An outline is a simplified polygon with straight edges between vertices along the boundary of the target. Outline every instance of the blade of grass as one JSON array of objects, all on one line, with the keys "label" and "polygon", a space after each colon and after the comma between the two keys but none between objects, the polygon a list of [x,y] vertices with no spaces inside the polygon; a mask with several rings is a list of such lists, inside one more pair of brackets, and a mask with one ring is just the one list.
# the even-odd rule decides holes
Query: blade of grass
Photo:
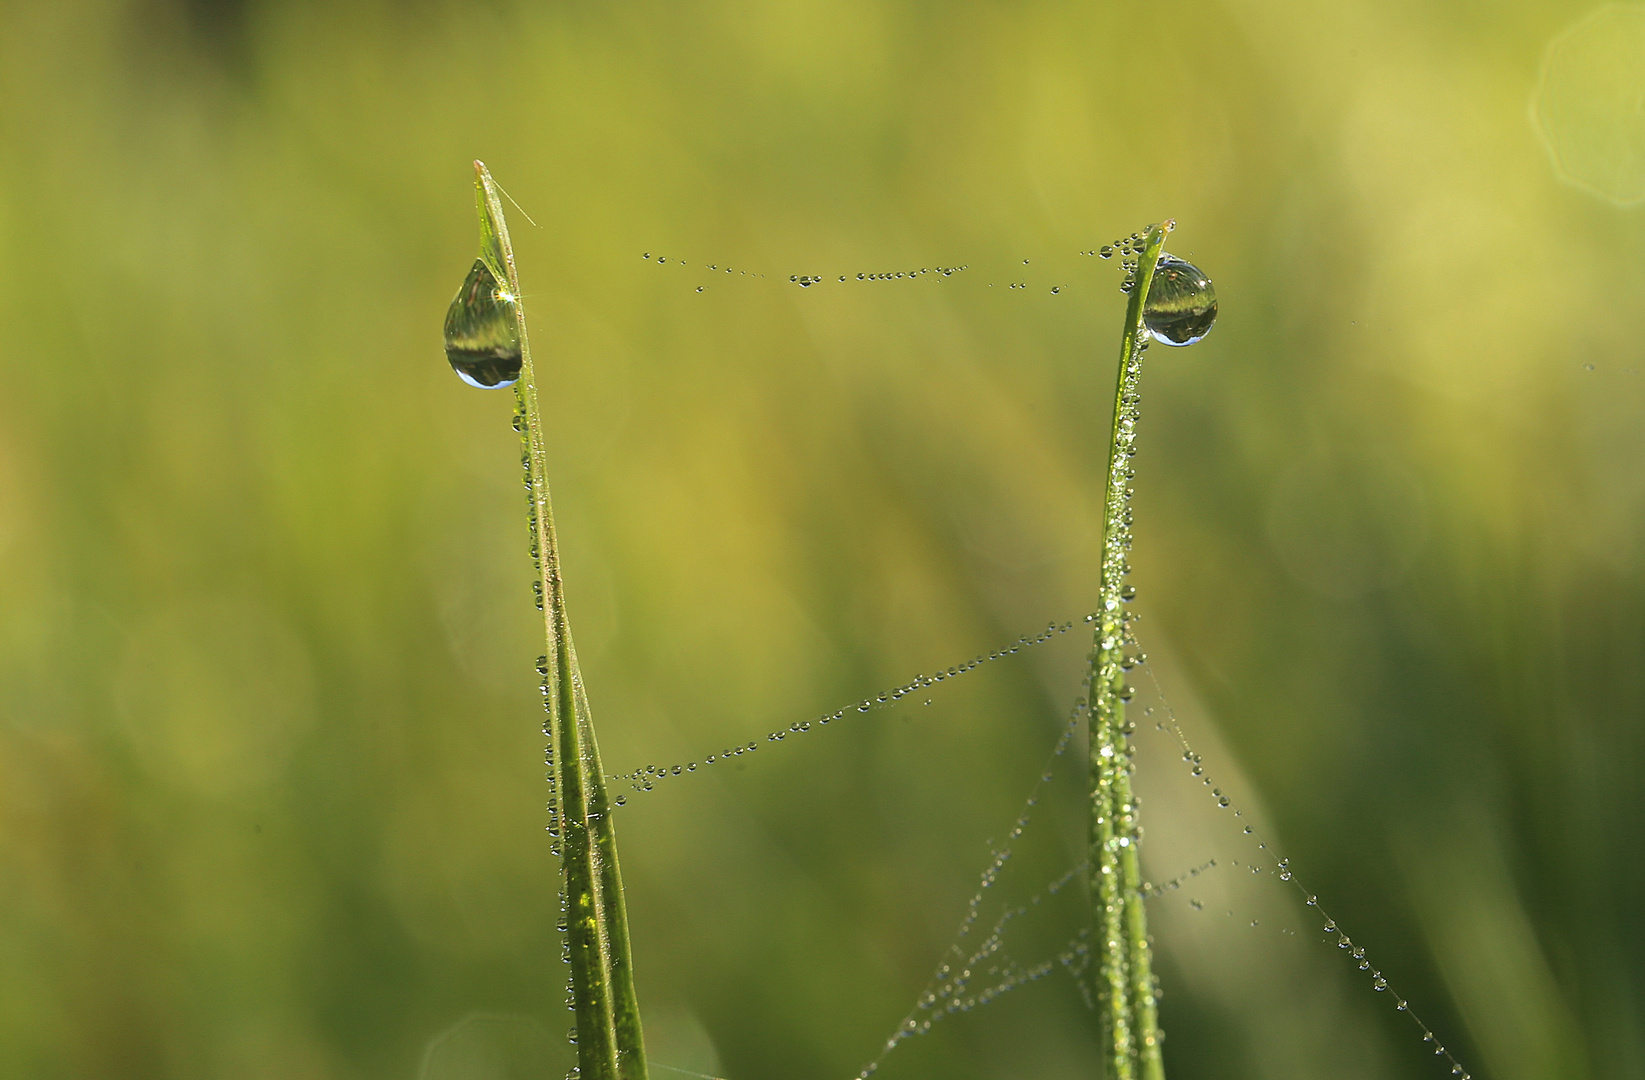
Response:
[{"label": "blade of grass", "polygon": [[1147,342],[1143,309],[1171,222],[1151,227],[1141,239],[1136,265],[1128,280],[1130,294],[1122,337],[1106,480],[1100,593],[1091,674],[1092,692],[1089,787],[1091,806],[1089,873],[1098,961],[1094,968],[1097,998],[1100,1002],[1111,1080],[1164,1080],[1156,1000],[1138,854],[1139,827],[1131,783],[1132,760],[1125,705],[1131,694],[1124,677],[1128,614],[1122,582],[1129,568],[1126,554],[1131,544],[1129,501],[1130,458],[1135,452],[1136,405],[1142,358]]},{"label": "blade of grass", "polygon": [[648,1080],[615,834],[592,722],[568,622],[550,496],[539,399],[512,248],[496,186],[484,164],[476,160],[476,197],[481,233],[481,259],[506,290],[515,315],[521,351],[521,375],[515,386],[517,408],[515,425],[521,431],[529,501],[528,516],[539,606],[544,612],[547,649],[539,664],[548,719],[544,730],[549,740],[551,833],[557,837],[561,863],[567,956],[570,966],[580,1080]]}]

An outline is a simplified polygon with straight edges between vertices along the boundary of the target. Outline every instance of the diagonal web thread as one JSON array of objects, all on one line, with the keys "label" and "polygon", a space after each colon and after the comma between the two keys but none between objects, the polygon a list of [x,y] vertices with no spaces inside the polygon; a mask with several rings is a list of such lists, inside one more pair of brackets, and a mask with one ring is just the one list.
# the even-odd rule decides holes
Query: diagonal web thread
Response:
[{"label": "diagonal web thread", "polygon": [[[1407,1015],[1419,1030],[1423,1042],[1432,1046],[1434,1055],[1444,1059],[1456,1080],[1472,1080],[1470,1073],[1440,1040],[1437,1035],[1411,1008],[1407,999],[1397,992],[1383,973],[1373,965],[1364,947],[1356,943],[1320,905],[1317,895],[1308,889],[1296,875],[1288,858],[1279,857],[1271,873],[1297,890],[1308,907],[1315,909],[1324,920],[1323,931],[1335,937],[1337,947],[1347,953],[1359,970],[1365,973],[1375,991],[1390,994],[1396,1010]],[[1226,794],[1217,786],[1188,741],[1157,676],[1133,633],[1132,642],[1138,649],[1138,657],[1146,671],[1164,710],[1169,727],[1193,776],[1201,781],[1218,808],[1230,810],[1233,816],[1245,822],[1243,832],[1260,851],[1272,852],[1264,835],[1255,828]]]}]

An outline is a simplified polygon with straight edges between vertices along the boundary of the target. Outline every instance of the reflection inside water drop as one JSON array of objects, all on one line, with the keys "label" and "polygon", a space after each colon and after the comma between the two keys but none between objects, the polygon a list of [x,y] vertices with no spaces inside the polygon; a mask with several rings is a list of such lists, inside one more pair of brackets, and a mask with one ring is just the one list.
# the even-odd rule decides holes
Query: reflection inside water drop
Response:
[{"label": "reflection inside water drop", "polygon": [[1209,331],[1218,312],[1214,288],[1208,278],[1194,265],[1168,254],[1161,254],[1143,309],[1145,327],[1156,340],[1171,346],[1184,346],[1200,341]]},{"label": "reflection inside water drop", "polygon": [[519,379],[522,363],[522,352],[512,301],[482,260],[476,260],[448,310],[444,326],[444,340],[447,358],[455,372],[468,384],[481,388],[507,387]]}]

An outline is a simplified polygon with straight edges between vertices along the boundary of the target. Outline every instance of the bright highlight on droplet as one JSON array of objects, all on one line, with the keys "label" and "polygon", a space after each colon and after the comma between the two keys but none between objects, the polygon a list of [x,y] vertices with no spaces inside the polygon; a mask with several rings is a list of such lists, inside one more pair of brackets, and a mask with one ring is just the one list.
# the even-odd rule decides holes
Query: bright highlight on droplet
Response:
[{"label": "bright highlight on droplet", "polygon": [[1627,205],[1645,200],[1645,4],[1612,4],[1600,8],[1554,39],[1548,46],[1534,107],[1536,127],[1558,170],[1570,182],[1612,202]]},{"label": "bright highlight on droplet", "polygon": [[1143,309],[1144,325],[1154,339],[1171,346],[1186,346],[1199,341],[1209,332],[1217,315],[1217,301],[1212,283],[1198,268],[1184,260],[1161,253]]},{"label": "bright highlight on droplet", "polygon": [[444,327],[444,341],[447,357],[454,371],[467,383],[478,388],[496,388],[510,386],[519,378],[522,365],[522,353],[512,296],[503,290],[483,260],[477,259],[447,311]]}]

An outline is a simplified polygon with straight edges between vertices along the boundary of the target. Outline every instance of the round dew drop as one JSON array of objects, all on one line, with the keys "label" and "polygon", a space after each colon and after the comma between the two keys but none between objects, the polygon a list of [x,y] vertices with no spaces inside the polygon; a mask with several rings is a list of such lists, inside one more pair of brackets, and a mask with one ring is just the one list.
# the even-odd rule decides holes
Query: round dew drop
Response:
[{"label": "round dew drop", "polygon": [[1168,254],[1161,254],[1143,308],[1144,325],[1154,339],[1171,346],[1185,346],[1199,341],[1209,332],[1217,314],[1217,302],[1214,289],[1208,278],[1196,266]]}]

